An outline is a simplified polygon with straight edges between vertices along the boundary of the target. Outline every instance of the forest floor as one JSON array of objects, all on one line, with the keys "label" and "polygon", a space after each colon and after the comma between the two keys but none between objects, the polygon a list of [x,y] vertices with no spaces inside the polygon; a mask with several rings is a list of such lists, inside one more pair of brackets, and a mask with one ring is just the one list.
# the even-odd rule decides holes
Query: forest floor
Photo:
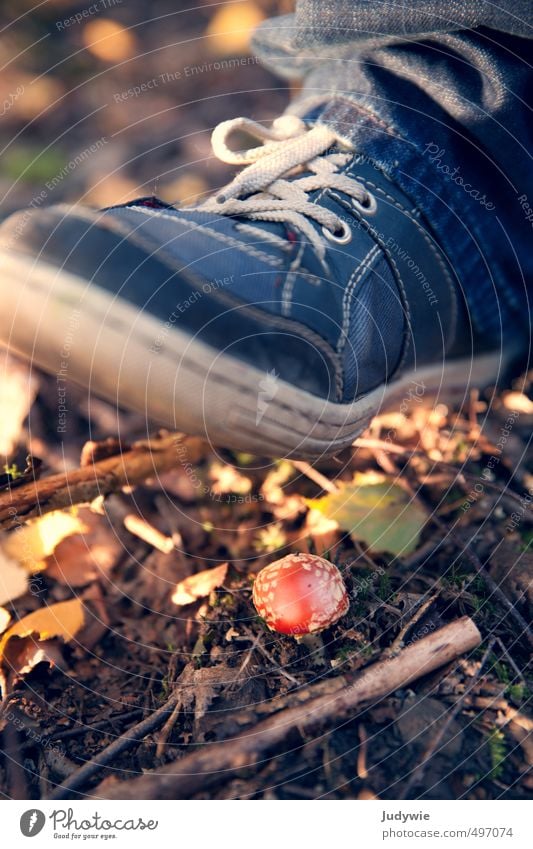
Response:
[{"label": "forest floor", "polygon": [[[379,416],[353,449],[315,466],[218,450],[198,438],[183,437],[175,467],[140,484],[26,522],[20,514],[2,535],[5,588],[16,587],[5,609],[0,664],[4,693],[1,724],[5,755],[0,767],[0,789],[7,797],[45,797],[122,735],[135,737],[137,726],[163,710],[163,717],[84,780],[80,792],[90,794],[103,778],[127,779],[160,768],[198,748],[232,738],[270,715],[332,689],[369,666],[467,614],[483,636],[479,647],[345,719],[331,716],[322,734],[289,736],[273,754],[194,793],[212,798],[414,798],[522,798],[531,791],[530,647],[524,620],[530,621],[532,594],[531,431],[533,404],[524,393],[511,389],[491,396],[472,396],[460,415],[442,405],[427,409],[414,397],[401,412]],[[350,612],[324,633],[324,649],[314,649],[268,630],[253,608],[250,589],[258,570],[292,550],[325,555],[340,567],[350,595]],[[11,459],[22,470],[26,451],[42,460],[41,479],[75,465],[85,435],[104,440],[118,431],[112,408],[91,398],[91,420],[83,412],[87,400],[72,387],[68,445],[50,430],[56,403],[55,379],[33,372],[35,396],[28,425],[20,427]],[[140,420],[124,413],[119,424],[123,451],[135,438]],[[25,365],[9,360],[14,397],[28,378]]]},{"label": "forest floor", "polygon": [[[481,631],[481,645],[347,716],[332,714],[317,734],[291,727],[274,748],[184,792],[195,797],[283,799],[397,798],[460,799],[525,798],[533,791],[530,653],[531,605],[533,601],[533,476],[531,442],[533,411],[531,376],[521,375],[509,386],[466,397],[460,410],[426,402],[414,385],[398,412],[380,415],[353,448],[315,466],[218,450],[200,439],[182,437],[175,467],[139,483],[29,521],[15,511],[0,538],[0,711],[0,795],[7,798],[45,798],[60,784],[72,784],[71,794],[98,795],[223,741],[230,741],[272,716],[353,681],[366,669],[432,637],[443,626],[468,615]],[[230,172],[210,155],[209,132],[217,122],[241,114],[266,122],[284,110],[289,90],[253,60],[246,42],[223,35],[232,25],[214,18],[217,6],[201,2],[187,12],[174,0],[154,2],[149,23],[141,0],[110,3],[104,12],[64,24],[80,7],[70,0],[52,0],[21,18],[23,4],[7,1],[0,12],[3,22],[19,18],[2,39],[0,55],[6,67],[0,82],[5,149],[0,174],[2,217],[19,208],[65,201],[103,206],[154,193],[169,202],[187,202],[224,183]],[[84,444],[119,437],[124,451],[146,427],[134,414],[121,414],[69,385],[68,429],[58,434],[57,381],[8,356],[0,370],[0,501],[26,482],[78,467]],[[339,566],[350,594],[350,611],[324,634],[322,651],[267,630],[251,601],[252,583],[259,569],[290,551],[322,553]],[[260,1],[246,3],[248,24],[291,4]],[[23,476],[28,453],[34,466]]]}]

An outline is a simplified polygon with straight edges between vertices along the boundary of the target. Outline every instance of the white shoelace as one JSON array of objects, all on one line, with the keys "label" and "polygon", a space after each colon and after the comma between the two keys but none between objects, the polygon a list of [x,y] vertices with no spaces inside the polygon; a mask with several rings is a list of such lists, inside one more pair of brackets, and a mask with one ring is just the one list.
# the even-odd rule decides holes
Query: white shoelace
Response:
[{"label": "white shoelace", "polygon": [[[310,219],[321,225],[326,235],[350,232],[346,224],[333,212],[309,200],[308,193],[317,190],[337,189],[361,205],[368,204],[369,194],[361,183],[339,172],[351,157],[351,153],[337,152],[326,154],[329,148],[347,147],[332,130],[324,126],[309,127],[297,116],[285,115],[274,120],[271,130],[248,118],[237,118],[218,124],[212,135],[212,146],[216,157],[226,163],[246,166],[219,195],[200,204],[199,209],[216,214],[245,217],[254,220],[286,222],[307,237],[321,262],[325,264],[326,245],[322,236],[311,224]],[[231,136],[237,144],[246,138],[253,145],[235,150],[230,145]],[[312,173],[290,181],[284,178],[303,170]]]}]

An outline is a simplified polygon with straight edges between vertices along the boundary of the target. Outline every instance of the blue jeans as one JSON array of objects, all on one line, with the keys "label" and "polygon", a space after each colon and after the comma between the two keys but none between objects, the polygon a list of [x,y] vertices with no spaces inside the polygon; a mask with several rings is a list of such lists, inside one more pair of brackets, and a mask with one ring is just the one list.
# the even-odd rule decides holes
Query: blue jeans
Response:
[{"label": "blue jeans", "polygon": [[528,93],[533,87],[525,57],[530,57],[533,33],[531,0],[502,0],[496,5],[480,0],[298,0],[295,13],[264,22],[255,33],[254,48],[261,60],[279,74],[302,83],[302,89],[288,111],[330,124],[353,142],[357,151],[380,166],[413,200],[427,218],[454,267],[468,302],[474,326],[492,345],[515,343],[521,337],[522,348],[530,337],[533,264],[531,242],[533,223],[533,170],[531,160],[533,123],[527,111]]}]

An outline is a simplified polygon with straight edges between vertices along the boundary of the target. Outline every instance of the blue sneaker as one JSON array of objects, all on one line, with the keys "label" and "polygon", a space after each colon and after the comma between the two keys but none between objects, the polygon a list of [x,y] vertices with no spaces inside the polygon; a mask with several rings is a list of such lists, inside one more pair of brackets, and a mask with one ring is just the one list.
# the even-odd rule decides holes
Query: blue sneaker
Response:
[{"label": "blue sneaker", "polygon": [[406,195],[379,170],[348,147],[329,127],[286,115],[267,129],[245,118],[223,123],[213,133],[214,152],[225,161],[245,166],[221,193],[194,207],[178,209],[151,197],[99,211],[61,205],[14,214],[0,226],[0,341],[52,373],[71,379],[121,406],[145,412],[148,419],[182,431],[207,435],[215,444],[261,454],[315,457],[334,453],[351,443],[381,409],[399,406],[406,397],[445,400],[496,380],[502,366],[501,352],[484,350],[474,336],[459,282],[427,223]]}]

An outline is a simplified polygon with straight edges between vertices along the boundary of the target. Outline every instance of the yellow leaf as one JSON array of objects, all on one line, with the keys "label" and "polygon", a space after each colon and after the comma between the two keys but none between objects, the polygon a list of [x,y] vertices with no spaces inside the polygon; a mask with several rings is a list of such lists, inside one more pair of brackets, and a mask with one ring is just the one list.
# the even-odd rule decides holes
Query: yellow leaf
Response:
[{"label": "yellow leaf", "polygon": [[225,563],[217,567],[200,572],[182,581],[177,585],[171,600],[176,604],[181,606],[193,603],[198,599],[207,596],[215,589],[221,586],[225,580],[229,564]]},{"label": "yellow leaf", "polygon": [[59,637],[66,641],[73,639],[83,626],[85,617],[83,604],[80,599],[74,599],[67,601],[61,602],[41,608],[27,615],[10,627],[3,636],[0,642],[0,663],[2,660],[5,647],[8,641],[15,636],[23,638],[32,635],[36,635],[37,639],[41,641]]},{"label": "yellow leaf", "polygon": [[29,522],[15,531],[7,535],[2,546],[3,552],[11,559],[16,561],[29,572],[35,572],[46,568],[46,558],[53,553],[57,545],[64,539],[74,534],[83,534],[88,532],[89,528],[76,514],[66,511],[54,511]]},{"label": "yellow leaf", "polygon": [[341,484],[338,491],[316,500],[306,500],[308,507],[317,510],[325,517],[336,522],[341,529],[348,532],[355,538],[363,541],[374,551],[386,551],[397,555],[408,553],[416,548],[420,534],[428,518],[425,510],[415,499],[411,499],[403,489],[385,478],[385,476],[356,475],[353,483]]},{"label": "yellow leaf", "polygon": [[253,2],[230,2],[222,5],[212,17],[207,29],[207,35],[210,36],[209,45],[211,52],[217,55],[231,55],[248,53],[250,49],[250,39],[254,30],[264,19],[264,15],[260,8]]},{"label": "yellow leaf", "polygon": [[112,63],[122,61],[134,55],[136,51],[136,41],[132,33],[114,21],[107,19],[89,21],[85,26],[83,32],[83,40],[88,50],[95,56],[103,61]]},{"label": "yellow leaf", "polygon": [[27,674],[39,664],[43,662],[53,665],[61,662],[59,638],[65,641],[72,640],[85,624],[84,608],[79,598],[58,603],[37,610],[24,617],[13,625],[4,633],[0,642],[0,689],[4,697],[11,691],[13,682]]}]

